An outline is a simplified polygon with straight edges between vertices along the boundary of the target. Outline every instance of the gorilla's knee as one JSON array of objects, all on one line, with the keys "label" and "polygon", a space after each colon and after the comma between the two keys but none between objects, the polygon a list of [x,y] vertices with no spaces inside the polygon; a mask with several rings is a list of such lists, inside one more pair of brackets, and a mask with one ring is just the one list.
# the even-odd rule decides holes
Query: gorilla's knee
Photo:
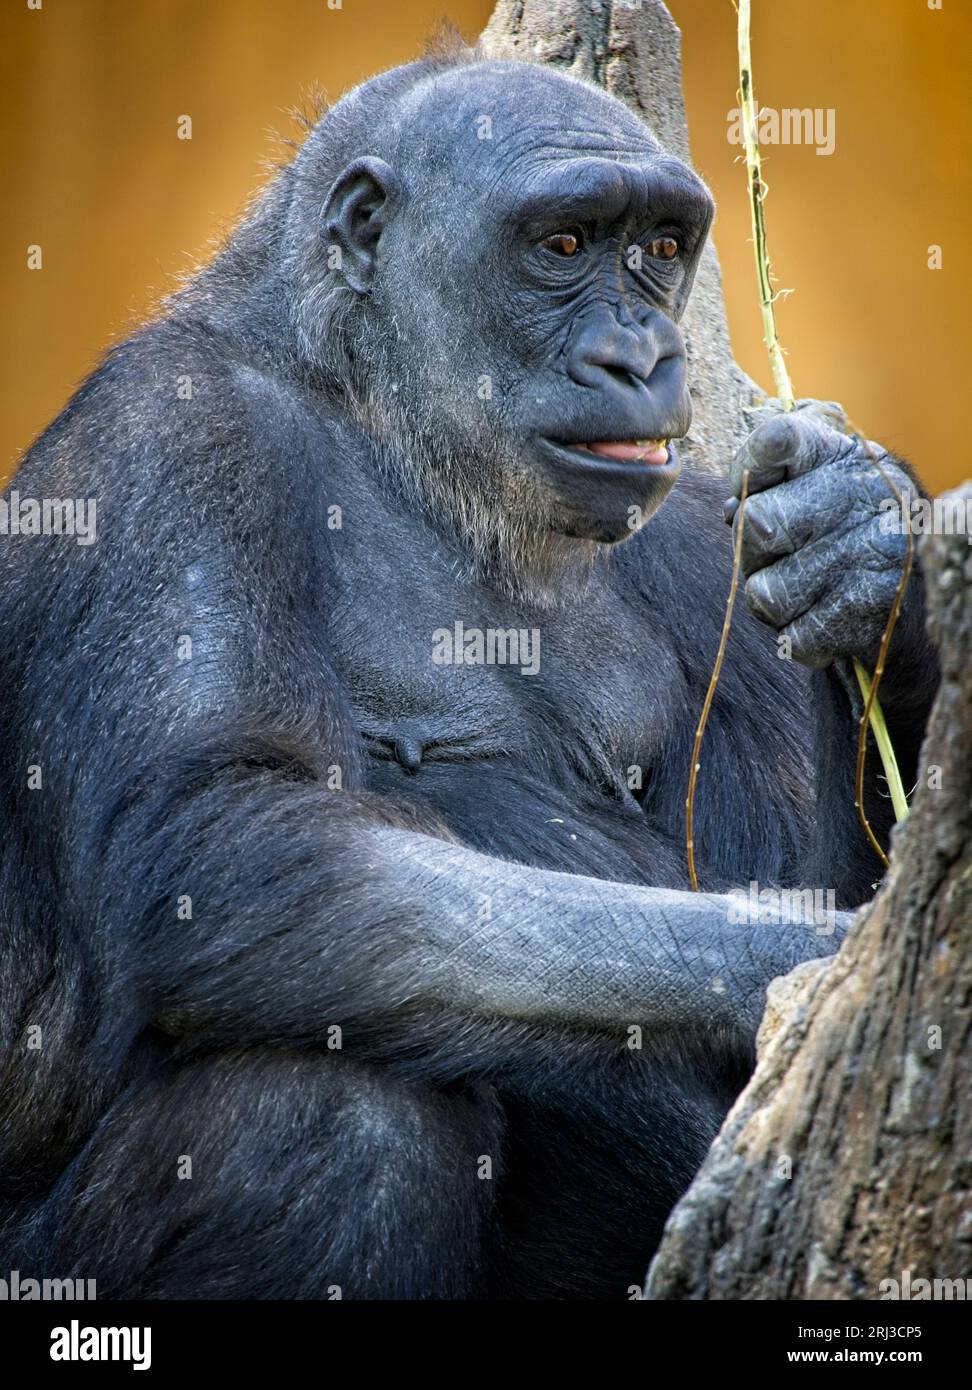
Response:
[{"label": "gorilla's knee", "polygon": [[[190,1064],[148,1083],[118,1103],[43,1209],[45,1259],[56,1259],[77,1277],[96,1278],[100,1297],[448,1297],[467,1292],[487,1232],[492,1186],[499,1145],[499,1112],[488,1091],[443,1092],[331,1054],[271,1053],[231,1054]],[[456,1249],[470,1252],[466,1268],[456,1260]]]}]

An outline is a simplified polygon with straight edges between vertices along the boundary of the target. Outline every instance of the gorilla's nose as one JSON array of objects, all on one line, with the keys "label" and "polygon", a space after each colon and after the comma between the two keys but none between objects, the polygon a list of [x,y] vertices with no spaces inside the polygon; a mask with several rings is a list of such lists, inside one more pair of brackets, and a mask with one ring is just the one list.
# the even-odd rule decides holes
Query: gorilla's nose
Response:
[{"label": "gorilla's nose", "polygon": [[569,351],[567,365],[569,375],[577,384],[602,391],[610,397],[612,408],[643,412],[650,402],[651,414],[666,418],[674,411],[683,392],[685,376],[685,352],[680,332],[672,322],[659,313],[645,323],[628,326],[620,323],[610,315],[601,315],[586,321],[576,334]]}]

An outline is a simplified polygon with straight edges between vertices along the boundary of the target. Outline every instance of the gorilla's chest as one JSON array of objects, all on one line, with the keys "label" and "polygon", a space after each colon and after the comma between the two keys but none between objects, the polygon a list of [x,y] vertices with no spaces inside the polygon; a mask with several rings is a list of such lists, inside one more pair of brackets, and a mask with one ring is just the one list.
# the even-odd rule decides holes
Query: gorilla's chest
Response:
[{"label": "gorilla's chest", "polygon": [[360,590],[333,611],[331,640],[360,734],[368,751],[369,778],[376,789],[440,801],[493,797],[499,784],[511,790],[528,783],[533,795],[548,793],[550,802],[623,797],[633,767],[648,769],[664,744],[681,677],[673,652],[603,585],[593,584],[580,601],[563,608],[519,608],[496,596],[424,573],[381,584],[371,574],[364,622]]}]

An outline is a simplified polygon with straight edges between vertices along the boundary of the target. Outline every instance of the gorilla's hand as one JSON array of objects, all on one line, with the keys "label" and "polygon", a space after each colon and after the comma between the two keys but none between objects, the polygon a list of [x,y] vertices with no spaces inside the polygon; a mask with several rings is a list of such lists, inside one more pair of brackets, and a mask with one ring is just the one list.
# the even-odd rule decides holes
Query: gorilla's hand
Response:
[{"label": "gorilla's hand", "polygon": [[813,667],[824,667],[841,657],[856,657],[869,666],[874,661],[908,549],[900,512],[882,469],[906,500],[916,495],[916,485],[886,450],[843,432],[846,422],[838,405],[806,400],[789,413],[771,413],[759,424],[733,460],[730,476],[734,496],[726,505],[726,521],[735,521],[743,470],[749,469],[749,498],[745,508],[742,561],[746,598],[753,613],[790,640],[793,658]]}]

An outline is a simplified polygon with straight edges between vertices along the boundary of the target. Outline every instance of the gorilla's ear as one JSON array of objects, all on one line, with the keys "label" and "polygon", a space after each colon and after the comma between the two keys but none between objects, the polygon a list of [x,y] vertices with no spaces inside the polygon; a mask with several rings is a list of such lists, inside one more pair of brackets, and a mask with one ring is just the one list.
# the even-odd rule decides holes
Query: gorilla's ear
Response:
[{"label": "gorilla's ear", "polygon": [[376,157],[366,156],[355,160],[344,169],[330,188],[322,210],[321,226],[324,239],[340,249],[342,274],[348,285],[359,293],[367,293],[370,289],[375,267],[378,240],[399,203],[401,185],[390,165]]}]

